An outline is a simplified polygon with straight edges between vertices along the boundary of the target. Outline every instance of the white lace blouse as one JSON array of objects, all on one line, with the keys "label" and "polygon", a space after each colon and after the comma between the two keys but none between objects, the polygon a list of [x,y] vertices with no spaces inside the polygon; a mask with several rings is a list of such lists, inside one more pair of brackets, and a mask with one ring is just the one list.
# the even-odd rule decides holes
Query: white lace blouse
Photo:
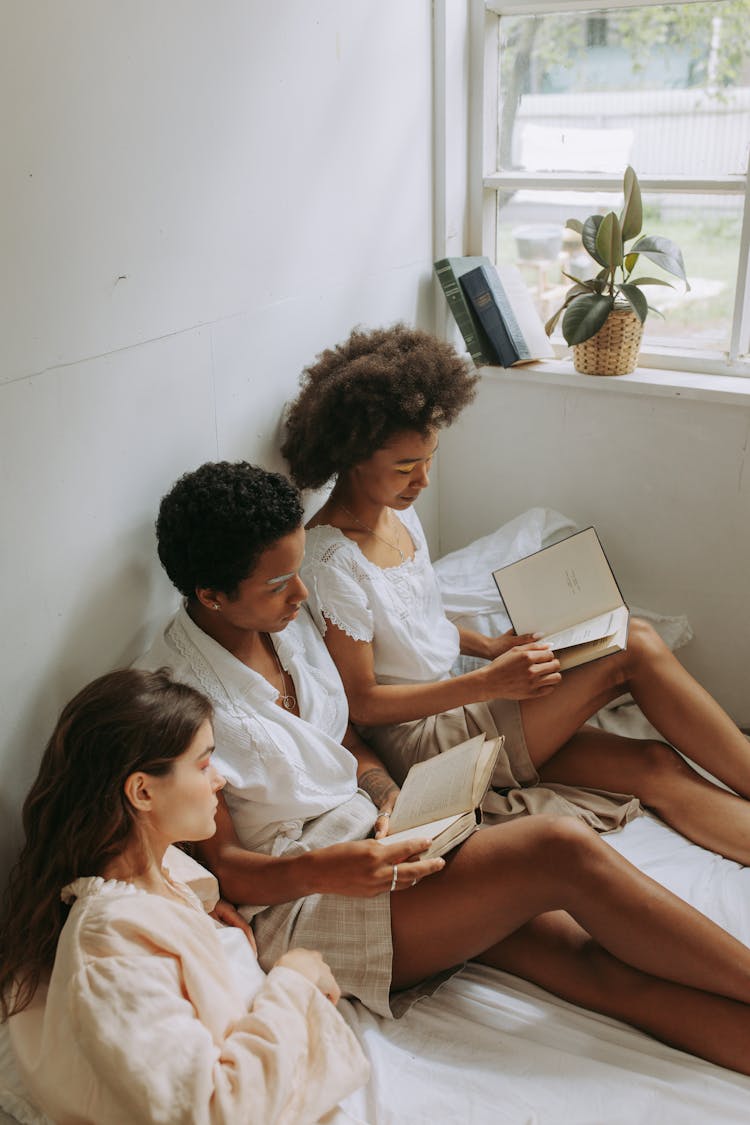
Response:
[{"label": "white lace blouse", "polygon": [[148,652],[137,660],[134,666],[154,670],[167,665],[176,679],[196,687],[209,697],[214,705],[215,764],[227,781],[225,796],[239,840],[250,850],[279,854],[301,836],[304,822],[348,801],[357,791],[356,760],[341,744],[348,722],[348,707],[338,672],[306,610],[273,639],[281,663],[292,677],[302,718],[277,706],[278,690],[236,658],[193,623],[184,606],[157,636]]},{"label": "white lace blouse", "polygon": [[393,568],[381,568],[366,558],[356,543],[330,525],[320,525],[308,531],[302,577],[309,590],[309,608],[322,635],[329,620],[355,640],[372,643],[376,678],[380,684],[429,682],[447,678],[459,652],[458,631],[445,615],[438,585],[419,518],[412,508],[399,515],[415,545],[415,557]]}]

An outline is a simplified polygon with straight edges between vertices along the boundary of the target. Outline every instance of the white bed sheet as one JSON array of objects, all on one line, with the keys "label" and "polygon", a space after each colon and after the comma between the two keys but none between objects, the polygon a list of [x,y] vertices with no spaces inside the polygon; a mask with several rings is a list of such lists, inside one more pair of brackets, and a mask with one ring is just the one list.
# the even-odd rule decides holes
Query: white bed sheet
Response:
[{"label": "white bed sheet", "polygon": [[[739,1125],[750,1122],[750,1080],[668,1047],[612,1019],[588,1013],[510,975],[478,965],[470,965],[432,996],[416,1005],[398,1022],[375,1017],[357,1003],[341,1002],[342,1011],[361,1039],[374,1071],[369,1089],[346,1101],[349,1111],[374,1125],[456,1122],[484,1125]],[[750,870],[691,844],[651,816],[644,816],[606,839],[618,852],[746,942],[750,944]]]},{"label": "white bed sheet", "polygon": [[[396,1022],[376,1017],[357,1002],[341,1001],[341,1011],[360,1039],[373,1067],[370,1085],[343,1103],[348,1119],[376,1125],[654,1125],[746,1125],[750,1120],[750,1080],[665,1046],[617,1021],[585,1012],[515,977],[471,964]],[[605,839],[626,858],[750,945],[750,870],[693,845],[654,818],[645,815]],[[571,520],[549,509],[536,508],[436,565],[448,612],[467,626],[495,633],[509,627],[491,577],[492,570],[577,530]],[[0,1125],[11,1120],[37,1125],[47,1121],[27,1105],[13,1069],[5,1029],[0,1027]],[[639,738],[654,733],[632,702],[598,717],[601,725]],[[673,649],[691,638],[687,620],[646,613]]]}]

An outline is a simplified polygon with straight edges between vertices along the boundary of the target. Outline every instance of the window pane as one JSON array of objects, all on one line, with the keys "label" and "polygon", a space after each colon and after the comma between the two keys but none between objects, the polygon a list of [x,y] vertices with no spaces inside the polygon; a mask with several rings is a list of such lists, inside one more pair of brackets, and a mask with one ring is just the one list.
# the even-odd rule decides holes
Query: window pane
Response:
[{"label": "window pane", "polygon": [[[662,277],[675,287],[651,286],[643,290],[650,305],[663,313],[664,319],[650,312],[645,323],[644,343],[668,344],[682,350],[699,349],[726,351],[729,347],[741,221],[741,198],[734,196],[651,195],[643,193],[643,233],[670,238],[681,248],[691,289],[688,293],[683,283],[660,270],[658,266],[641,258],[633,276]],[[498,193],[498,230],[497,261],[514,263],[522,272],[545,322],[561,304],[569,284],[562,271],[581,278],[593,276],[598,268],[584,249],[576,232],[564,228],[567,218],[585,219],[589,214],[621,210],[623,199],[610,193],[555,192],[546,190]],[[562,340],[558,327],[555,339]]]},{"label": "window pane", "polygon": [[500,20],[500,87],[498,168],[536,171],[619,172],[631,163],[640,176],[683,174],[696,177],[746,172],[750,129],[750,54],[749,43],[750,0],[721,0],[717,2],[558,15],[505,17]]}]

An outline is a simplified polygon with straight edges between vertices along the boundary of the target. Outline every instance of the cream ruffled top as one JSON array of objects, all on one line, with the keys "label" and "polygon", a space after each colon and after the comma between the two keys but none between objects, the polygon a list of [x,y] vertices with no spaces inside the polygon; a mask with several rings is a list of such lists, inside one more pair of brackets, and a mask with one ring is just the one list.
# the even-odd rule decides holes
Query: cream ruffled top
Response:
[{"label": "cream ruffled top", "polygon": [[[101,1125],[133,1125],[137,1122],[240,1125],[315,1122],[368,1078],[368,1065],[358,1044],[338,1012],[306,978],[289,968],[276,967],[265,977],[241,931],[225,931],[208,916],[190,888],[171,880],[181,902],[121,882],[92,877],[78,879],[61,893],[73,905],[61,936],[49,986],[39,990],[31,1007],[10,1019],[11,1037],[27,1087],[41,1108],[54,1120]],[[233,939],[224,946],[222,931]]]}]

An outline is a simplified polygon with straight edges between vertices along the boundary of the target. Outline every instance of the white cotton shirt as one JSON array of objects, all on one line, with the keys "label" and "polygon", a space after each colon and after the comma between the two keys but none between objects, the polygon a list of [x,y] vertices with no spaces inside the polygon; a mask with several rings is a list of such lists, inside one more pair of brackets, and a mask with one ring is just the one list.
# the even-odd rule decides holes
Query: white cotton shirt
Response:
[{"label": "white cotton shirt", "polygon": [[355,640],[372,643],[375,676],[378,683],[387,684],[431,682],[448,678],[459,651],[459,632],[446,616],[423,530],[416,512],[410,508],[399,514],[415,545],[415,557],[393,568],[381,568],[366,558],[357,544],[339,530],[328,525],[319,525],[307,531],[306,550],[301,575],[309,591],[309,608],[321,633],[325,633],[328,620]]},{"label": "white cotton shirt", "polygon": [[301,836],[304,822],[348,801],[357,792],[356,759],[341,745],[348,723],[348,706],[338,672],[305,608],[282,632],[272,636],[280,661],[293,680],[301,718],[277,705],[279,693],[267,680],[234,657],[193,622],[183,605],[157,636],[148,652],[137,660],[134,666],[154,670],[166,665],[176,679],[203,691],[214,705],[215,765],[227,782],[224,793],[238,837],[246,849],[278,855]]}]

